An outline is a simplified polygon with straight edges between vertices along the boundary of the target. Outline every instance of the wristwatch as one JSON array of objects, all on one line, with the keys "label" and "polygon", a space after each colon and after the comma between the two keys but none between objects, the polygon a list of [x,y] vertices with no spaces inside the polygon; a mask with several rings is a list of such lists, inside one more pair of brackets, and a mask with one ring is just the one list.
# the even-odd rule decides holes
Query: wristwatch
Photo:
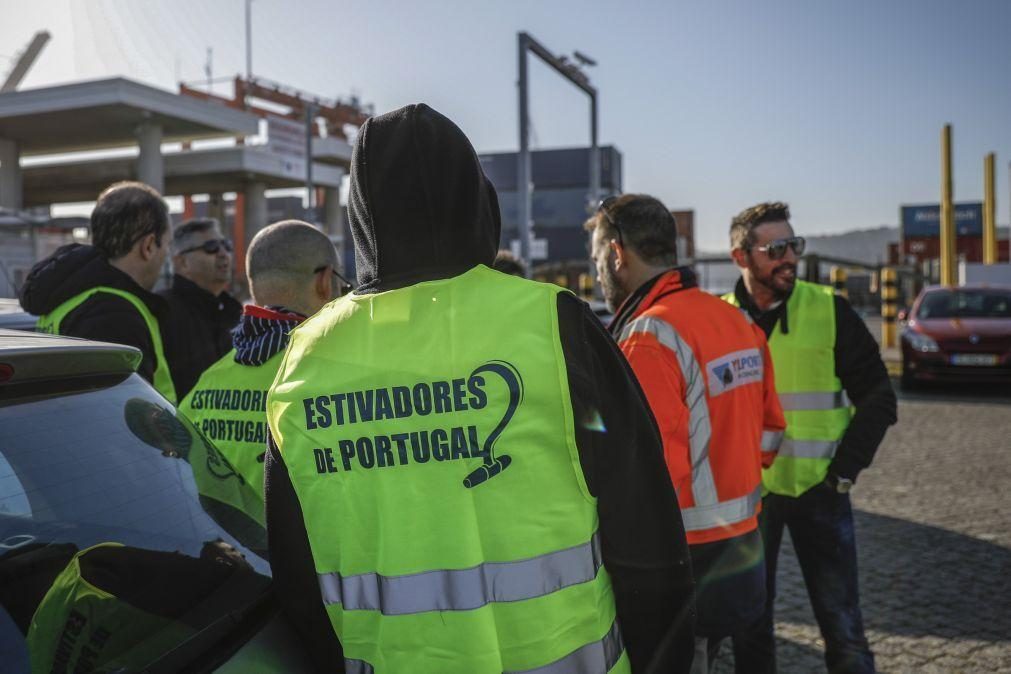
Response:
[{"label": "wristwatch", "polygon": [[846,494],[850,492],[854,485],[853,480],[830,474],[825,478],[825,483],[836,492],[840,494]]}]

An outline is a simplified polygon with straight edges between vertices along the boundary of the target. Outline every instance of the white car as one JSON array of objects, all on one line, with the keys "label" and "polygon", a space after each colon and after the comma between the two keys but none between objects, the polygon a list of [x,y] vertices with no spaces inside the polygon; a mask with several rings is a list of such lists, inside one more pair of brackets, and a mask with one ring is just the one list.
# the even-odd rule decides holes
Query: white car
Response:
[{"label": "white car", "polygon": [[297,638],[283,620],[273,595],[260,496],[170,404],[134,372],[141,354],[134,348],[79,339],[0,329],[0,662],[2,671],[299,672],[311,671]]}]

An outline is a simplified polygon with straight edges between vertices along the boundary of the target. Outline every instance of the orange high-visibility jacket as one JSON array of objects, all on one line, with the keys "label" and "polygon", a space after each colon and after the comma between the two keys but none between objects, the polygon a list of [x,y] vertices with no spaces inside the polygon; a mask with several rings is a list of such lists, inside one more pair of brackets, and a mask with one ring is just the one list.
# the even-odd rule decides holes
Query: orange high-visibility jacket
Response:
[{"label": "orange high-visibility jacket", "polygon": [[659,278],[617,334],[619,345],[634,370],[648,400],[660,429],[668,470],[678,495],[689,545],[700,544],[740,536],[756,528],[761,502],[761,468],[772,464],[786,425],[774,384],[773,366],[764,333],[746,314],[698,288],[690,271],[672,270]]}]

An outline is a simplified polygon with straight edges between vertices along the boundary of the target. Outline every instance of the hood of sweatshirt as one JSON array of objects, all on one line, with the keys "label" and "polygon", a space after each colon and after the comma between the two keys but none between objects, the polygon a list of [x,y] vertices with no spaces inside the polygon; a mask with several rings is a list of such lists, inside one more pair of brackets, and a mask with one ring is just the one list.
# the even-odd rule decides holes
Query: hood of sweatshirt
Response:
[{"label": "hood of sweatshirt", "polygon": [[479,264],[492,265],[498,247],[501,225],[497,193],[484,174],[472,145],[462,131],[447,118],[424,104],[415,104],[367,120],[357,135],[350,173],[349,221],[354,240],[359,288],[357,293],[371,293],[411,285],[421,281],[455,276]]},{"label": "hood of sweatshirt", "polygon": [[135,295],[158,314],[167,308],[163,299],[141,287],[126,273],[110,265],[104,256],[95,247],[79,244],[68,244],[57,249],[53,254],[37,263],[31,270],[19,294],[21,306],[25,311],[37,315],[47,314],[70,298],[84,291],[97,286],[107,286],[127,291]]},{"label": "hood of sweatshirt", "polygon": [[232,331],[233,346],[235,350],[234,361],[242,365],[260,366],[287,347],[290,331],[305,319],[303,315],[279,306],[262,307],[254,305],[246,305],[238,324]]}]

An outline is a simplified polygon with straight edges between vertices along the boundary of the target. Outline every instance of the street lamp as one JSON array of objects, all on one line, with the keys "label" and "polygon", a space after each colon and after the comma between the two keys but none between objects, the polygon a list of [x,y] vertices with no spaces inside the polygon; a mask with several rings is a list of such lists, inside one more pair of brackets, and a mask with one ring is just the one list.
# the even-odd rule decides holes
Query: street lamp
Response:
[{"label": "street lamp", "polygon": [[529,272],[532,262],[530,252],[532,221],[531,163],[529,145],[529,106],[527,60],[527,51],[531,52],[590,97],[590,128],[591,137],[590,158],[590,188],[587,200],[589,205],[594,206],[600,195],[600,167],[597,134],[597,91],[590,83],[589,79],[579,67],[596,65],[596,61],[575,50],[573,57],[579,64],[571,62],[567,56],[556,56],[525,32],[519,32],[518,37],[519,92],[519,151],[518,164],[520,256]]}]

